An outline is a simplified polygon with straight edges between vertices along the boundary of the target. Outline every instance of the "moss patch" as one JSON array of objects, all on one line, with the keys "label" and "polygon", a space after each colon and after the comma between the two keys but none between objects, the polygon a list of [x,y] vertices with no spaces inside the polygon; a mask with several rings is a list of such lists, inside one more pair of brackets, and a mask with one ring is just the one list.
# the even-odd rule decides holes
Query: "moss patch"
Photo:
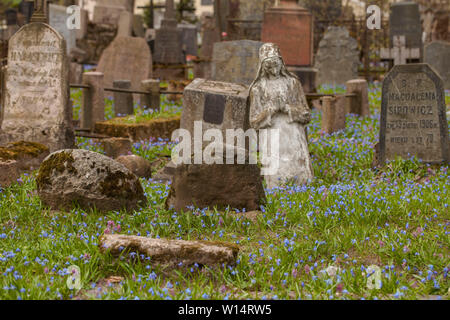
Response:
[{"label": "moss patch", "polygon": [[69,173],[76,174],[77,172],[76,168],[73,165],[74,159],[72,153],[65,151],[61,152],[52,154],[47,160],[43,162],[39,170],[36,180],[38,188],[42,188],[45,185],[50,183],[50,177],[54,170],[62,174],[67,169]]},{"label": "moss patch", "polygon": [[49,148],[41,144],[32,142],[20,141],[9,144],[7,147],[0,147],[0,160],[16,160],[23,157],[36,157],[40,155],[45,152],[49,152]]},{"label": "moss patch", "polygon": [[133,182],[136,178],[133,174],[129,173],[124,173],[120,171],[114,172],[110,172],[108,168],[106,177],[103,182],[100,183],[100,191],[105,195],[112,198],[116,198],[118,197],[127,199],[132,200],[141,200],[144,192],[140,183],[136,183],[134,187]]}]

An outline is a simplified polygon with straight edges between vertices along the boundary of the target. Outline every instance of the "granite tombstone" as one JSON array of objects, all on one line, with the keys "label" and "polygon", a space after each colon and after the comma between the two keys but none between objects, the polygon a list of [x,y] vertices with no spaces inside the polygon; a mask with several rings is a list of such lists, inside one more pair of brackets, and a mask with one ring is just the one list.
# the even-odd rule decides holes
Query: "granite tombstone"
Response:
[{"label": "granite tombstone", "polygon": [[325,84],[332,85],[344,85],[347,81],[358,77],[359,53],[356,40],[350,37],[348,30],[344,27],[329,27],[323,38],[320,42],[319,48],[316,57],[315,68],[318,69],[317,80],[317,85],[321,85]]},{"label": "granite tombstone", "polygon": [[437,163],[450,162],[448,125],[445,112],[445,95],[442,80],[428,64],[396,65],[388,74],[383,82],[381,123],[380,128],[380,151],[379,158],[382,165],[387,160],[393,160],[398,156],[407,159],[415,156],[425,162],[430,163]]},{"label": "granite tombstone", "polygon": [[124,79],[131,80],[131,90],[139,90],[142,81],[146,79],[152,78],[152,56],[149,48],[144,38],[130,37],[116,37],[113,41],[104,51],[100,59],[97,69],[97,71],[104,73],[104,87],[113,87],[113,80],[122,80]]}]

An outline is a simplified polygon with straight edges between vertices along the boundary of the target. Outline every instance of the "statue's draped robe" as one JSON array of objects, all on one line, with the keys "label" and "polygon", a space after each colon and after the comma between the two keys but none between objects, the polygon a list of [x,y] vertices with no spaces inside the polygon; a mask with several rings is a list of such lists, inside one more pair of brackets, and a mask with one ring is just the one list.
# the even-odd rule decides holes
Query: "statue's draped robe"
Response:
[{"label": "statue's draped robe", "polygon": [[[250,90],[250,123],[253,128],[257,129],[279,129],[280,135],[279,148],[278,167],[274,174],[265,176],[268,188],[279,186],[287,182],[293,181],[297,184],[303,184],[313,178],[313,173],[308,146],[307,138],[304,125],[310,122],[311,118],[310,110],[307,103],[300,81],[296,78],[288,74],[282,72],[281,76],[275,79],[271,80],[266,77],[259,77],[253,84]],[[270,153],[270,148],[264,148],[264,143],[270,144],[270,138],[263,138],[264,142],[260,143],[260,154],[262,159],[269,159],[275,155]]]}]

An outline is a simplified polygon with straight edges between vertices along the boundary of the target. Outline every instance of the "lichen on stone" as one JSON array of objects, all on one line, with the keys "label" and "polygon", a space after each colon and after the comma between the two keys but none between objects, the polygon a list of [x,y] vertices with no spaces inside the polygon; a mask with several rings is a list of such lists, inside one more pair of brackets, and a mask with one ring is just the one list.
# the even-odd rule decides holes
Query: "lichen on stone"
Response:
[{"label": "lichen on stone", "polygon": [[45,152],[49,151],[49,148],[44,145],[34,142],[21,141],[17,142],[11,143],[4,147],[0,147],[0,160],[15,160],[20,158],[29,156],[30,157],[36,157],[40,155]]},{"label": "lichen on stone", "polygon": [[72,154],[68,151],[61,151],[63,152],[54,153],[47,159],[43,162],[40,168],[37,176],[36,181],[38,188],[42,188],[45,185],[50,183],[50,178],[54,170],[60,173],[64,172],[66,170],[72,174],[76,174],[77,172],[76,168],[73,166],[74,158]]},{"label": "lichen on stone", "polygon": [[107,170],[105,179],[100,183],[100,189],[101,193],[109,197],[115,198],[117,197],[124,198],[132,200],[140,200],[140,195],[144,194],[141,184],[136,182],[133,187],[133,182],[137,178],[131,173],[124,173],[120,171],[112,172],[109,170]]}]

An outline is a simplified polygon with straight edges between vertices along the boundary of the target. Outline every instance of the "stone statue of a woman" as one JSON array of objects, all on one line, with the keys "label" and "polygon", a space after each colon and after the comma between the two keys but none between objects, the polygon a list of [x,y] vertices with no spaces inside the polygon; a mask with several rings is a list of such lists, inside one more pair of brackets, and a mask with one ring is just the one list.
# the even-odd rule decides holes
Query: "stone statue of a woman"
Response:
[{"label": "stone statue of a woman", "polygon": [[[266,43],[260,49],[259,57],[260,61],[257,77],[250,87],[250,126],[259,131],[261,140],[261,129],[279,129],[278,155],[270,154],[269,150],[260,144],[260,154],[262,159],[277,162],[276,170],[270,175],[265,175],[268,189],[279,186],[291,181],[297,184],[303,184],[313,178],[313,174],[305,129],[305,125],[311,121],[311,114],[299,79],[288,71],[283,61],[278,46],[272,43]],[[263,162],[263,166],[272,165]]]}]

